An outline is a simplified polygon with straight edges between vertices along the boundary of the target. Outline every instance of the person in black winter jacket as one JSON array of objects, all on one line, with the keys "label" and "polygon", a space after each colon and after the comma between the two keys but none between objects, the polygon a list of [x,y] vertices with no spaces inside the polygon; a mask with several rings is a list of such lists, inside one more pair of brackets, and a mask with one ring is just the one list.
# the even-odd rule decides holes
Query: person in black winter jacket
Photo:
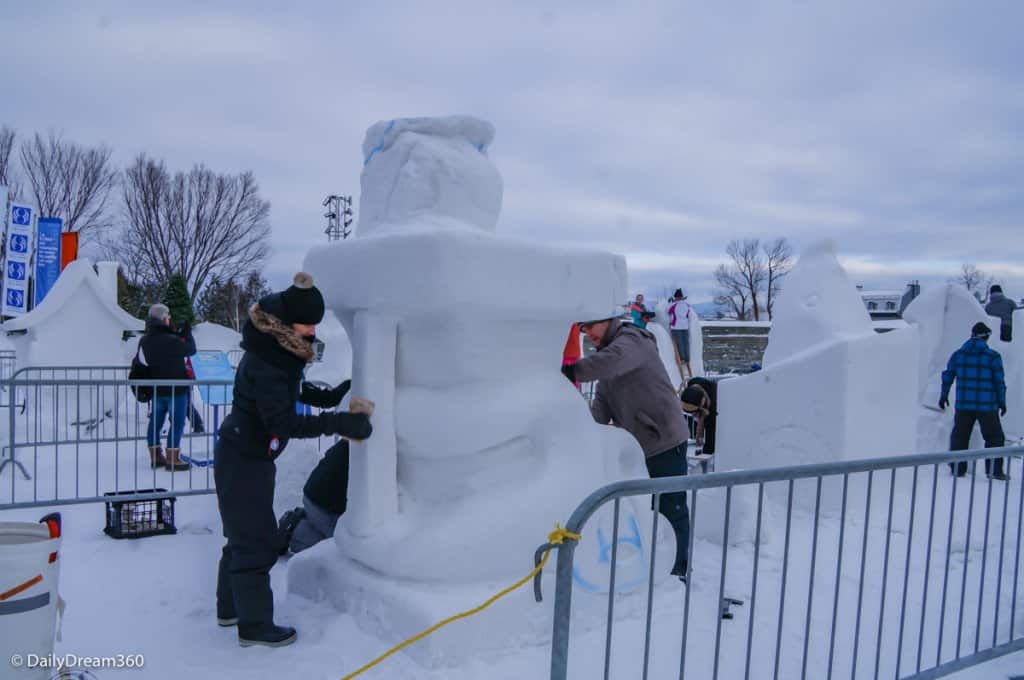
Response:
[{"label": "person in black winter jacket", "polygon": [[241,345],[245,352],[236,370],[232,410],[221,426],[215,450],[215,483],[226,542],[219,565],[217,589],[217,620],[221,626],[237,625],[240,645],[282,646],[293,643],[298,635],[293,628],[277,626],[273,621],[273,597],[268,573],[279,555],[277,524],[273,509],[276,458],[284,451],[291,438],[313,438],[326,435],[339,435],[356,440],[366,439],[373,431],[367,414],[324,411],[315,416],[297,414],[295,406],[298,401],[324,408],[336,407],[344,395],[345,383],[333,389],[319,389],[302,381],[304,368],[312,361],[315,326],[324,316],[324,302],[310,275],[300,272],[287,290],[264,297],[250,310]]},{"label": "person in black winter jacket", "polygon": [[[147,435],[151,468],[165,467],[169,470],[188,470],[189,464],[179,459],[181,437],[183,432],[188,404],[188,387],[159,386],[155,388]],[[171,328],[169,310],[164,304],[154,304],[150,308],[146,324],[146,334],[140,339],[135,361],[145,368],[145,376],[154,380],[190,380],[186,362],[187,350],[181,339]],[[170,423],[165,457],[160,447],[160,436],[164,423],[169,417]]]},{"label": "person in black winter jacket", "polygon": [[1000,285],[994,285],[990,287],[989,301],[985,307],[986,314],[1000,318],[1000,339],[1005,342],[1012,342],[1012,335],[1013,313],[1019,308],[1014,301],[1005,296]]},{"label": "person in black winter jacket", "polygon": [[683,410],[693,417],[695,425],[694,439],[704,454],[713,454],[715,450],[717,411],[717,384],[704,378],[696,377],[690,379],[680,396]]}]

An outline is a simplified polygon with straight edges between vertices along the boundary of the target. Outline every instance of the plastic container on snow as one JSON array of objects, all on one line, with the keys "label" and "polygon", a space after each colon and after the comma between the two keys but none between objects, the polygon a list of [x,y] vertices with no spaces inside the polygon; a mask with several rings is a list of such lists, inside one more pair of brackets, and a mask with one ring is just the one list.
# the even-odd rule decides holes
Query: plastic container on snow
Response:
[{"label": "plastic container on snow", "polygon": [[[0,661],[5,669],[2,677],[15,679],[50,678],[53,669],[33,664],[35,668],[29,668],[31,659],[43,659],[53,653],[59,603],[59,556],[61,540],[61,522],[59,512],[44,517],[39,523],[15,522],[0,522]],[[20,656],[21,666],[11,664],[16,654]]]},{"label": "plastic container on snow", "polygon": [[104,532],[113,538],[119,539],[128,538],[141,538],[151,536],[177,533],[174,521],[174,505],[176,498],[172,496],[159,498],[139,499],[135,496],[140,494],[167,493],[165,488],[114,492],[105,493],[106,521]]}]

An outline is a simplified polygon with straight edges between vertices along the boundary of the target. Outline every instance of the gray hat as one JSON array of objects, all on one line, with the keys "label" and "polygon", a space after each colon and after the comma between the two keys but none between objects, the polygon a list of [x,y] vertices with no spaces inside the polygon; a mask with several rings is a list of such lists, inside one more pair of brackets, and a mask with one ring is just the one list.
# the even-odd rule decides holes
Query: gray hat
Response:
[{"label": "gray hat", "polygon": [[150,306],[148,316],[151,319],[162,320],[170,317],[170,310],[166,305],[158,303]]}]

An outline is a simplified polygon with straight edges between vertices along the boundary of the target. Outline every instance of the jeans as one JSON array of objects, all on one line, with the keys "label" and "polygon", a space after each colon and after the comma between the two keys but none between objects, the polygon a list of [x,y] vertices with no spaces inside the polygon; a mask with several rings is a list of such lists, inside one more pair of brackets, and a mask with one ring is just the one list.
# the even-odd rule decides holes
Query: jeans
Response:
[{"label": "jeans", "polygon": [[160,434],[166,419],[170,416],[170,428],[167,440],[167,449],[180,449],[180,443],[185,424],[186,414],[188,407],[188,396],[184,393],[174,396],[154,396],[153,401],[153,407],[147,432],[147,442],[150,447],[160,446]]},{"label": "jeans", "polygon": [[[690,528],[686,492],[662,493],[659,499],[658,510],[669,522],[673,528],[676,540],[676,555],[672,571],[673,574],[681,575],[686,573],[688,558]],[[687,475],[686,457],[687,443],[685,441],[678,446],[645,459],[650,478]]]},{"label": "jeans", "polygon": [[297,553],[310,547],[321,541],[334,535],[335,529],[340,515],[332,513],[312,502],[308,497],[303,496],[303,507],[306,514],[296,527],[292,535],[289,547],[292,553]]},{"label": "jeans", "polygon": [[[968,449],[975,421],[979,423],[986,448],[997,448],[1005,445],[1005,437],[1002,428],[998,411],[973,411],[956,409],[954,416],[954,425],[950,438],[950,450],[955,451]],[[999,458],[985,460],[985,466],[986,474],[1004,474],[1004,458]],[[960,476],[967,474],[967,461],[957,462],[954,470],[954,464],[950,464],[951,471]]]},{"label": "jeans", "polygon": [[690,362],[689,339],[689,329],[671,329],[671,335],[678,352],[681,361],[686,362]]}]

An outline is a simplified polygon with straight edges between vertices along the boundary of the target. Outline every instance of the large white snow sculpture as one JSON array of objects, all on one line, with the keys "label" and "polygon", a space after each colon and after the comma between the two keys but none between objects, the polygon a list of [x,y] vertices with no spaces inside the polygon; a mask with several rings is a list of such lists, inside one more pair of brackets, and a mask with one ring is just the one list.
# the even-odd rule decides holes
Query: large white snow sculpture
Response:
[{"label": "large white snow sculpture", "polygon": [[[311,596],[323,591],[341,608],[359,614],[359,623],[390,639],[400,639],[482,599],[532,568],[532,555],[557,520],[562,522],[586,495],[609,481],[645,475],[640,449],[626,433],[594,424],[583,400],[557,369],[570,322],[607,316],[626,295],[625,258],[610,253],[561,250],[493,235],[501,200],[501,177],[485,154],[494,134],[490,124],[470,117],[398,120],[372,126],[366,136],[359,223],[356,238],[312,251],[305,262],[352,340],[353,393],[376,401],[373,437],[352,447],[348,508],[331,543],[299,555],[289,568],[290,589]],[[528,593],[517,593],[499,614],[449,628],[409,649],[420,661],[451,663],[466,653],[506,647],[511,637],[523,639],[546,636],[548,606],[535,605]],[[649,526],[650,510],[641,503],[623,506],[624,527],[635,514],[640,527]],[[599,541],[595,534],[579,548],[597,553]],[[599,576],[583,578],[582,586],[600,588]]]},{"label": "large white snow sculpture", "polygon": [[918,373],[918,333],[913,327],[876,335],[862,301],[836,258],[833,243],[827,241],[810,246],[789,276],[776,304],[763,371],[719,382],[719,410],[716,470],[782,466],[900,454],[914,452]]},{"label": "large white snow sculpture", "polygon": [[[935,409],[940,396],[942,374],[952,353],[969,339],[973,325],[978,322],[985,322],[993,331],[988,343],[991,348],[999,352],[1003,359],[1009,409],[1002,425],[1009,441],[1024,437],[1024,409],[1019,407],[1024,397],[1024,343],[1019,340],[1007,344],[999,340],[999,319],[988,316],[976,298],[963,286],[950,283],[927,289],[906,308],[903,319],[919,328],[921,351],[918,364],[919,384],[918,403],[926,408],[919,417],[918,448],[923,451],[938,451],[947,449],[953,417],[952,407],[941,414],[928,409]],[[971,441],[972,447],[983,447],[983,441],[977,427]],[[950,393],[950,402],[955,407],[955,386]]]}]

